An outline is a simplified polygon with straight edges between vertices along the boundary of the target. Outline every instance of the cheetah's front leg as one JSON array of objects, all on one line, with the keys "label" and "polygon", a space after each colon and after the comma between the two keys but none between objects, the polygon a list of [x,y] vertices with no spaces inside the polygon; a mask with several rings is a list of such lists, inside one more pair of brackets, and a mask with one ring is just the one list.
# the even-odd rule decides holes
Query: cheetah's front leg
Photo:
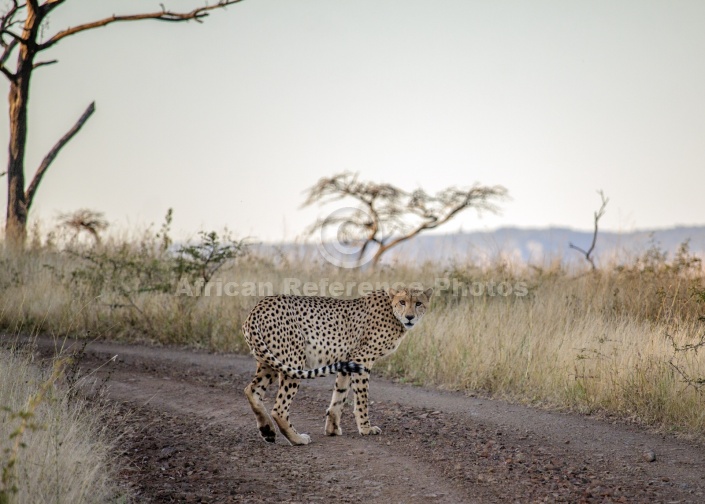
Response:
[{"label": "cheetah's front leg", "polygon": [[369,374],[367,371],[360,374],[353,375],[352,380],[352,386],[354,393],[354,412],[358,430],[361,435],[376,435],[381,433],[381,428],[377,426],[371,426],[369,421],[368,412],[368,396]]}]

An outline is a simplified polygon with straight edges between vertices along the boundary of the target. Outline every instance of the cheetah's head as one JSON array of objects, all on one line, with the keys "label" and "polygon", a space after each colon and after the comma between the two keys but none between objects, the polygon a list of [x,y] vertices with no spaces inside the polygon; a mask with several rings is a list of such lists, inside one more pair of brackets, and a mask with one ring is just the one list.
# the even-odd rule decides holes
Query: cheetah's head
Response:
[{"label": "cheetah's head", "polygon": [[424,291],[415,289],[403,289],[397,290],[390,288],[388,292],[391,300],[394,314],[399,321],[406,329],[410,329],[421,320],[428,307],[434,289],[430,288]]}]

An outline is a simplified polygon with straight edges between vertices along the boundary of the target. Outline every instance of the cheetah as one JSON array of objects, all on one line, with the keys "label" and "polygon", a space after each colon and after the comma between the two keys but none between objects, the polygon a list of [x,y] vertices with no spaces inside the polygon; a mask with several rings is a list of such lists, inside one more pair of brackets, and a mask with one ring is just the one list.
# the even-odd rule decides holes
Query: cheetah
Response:
[{"label": "cheetah", "polygon": [[[382,429],[371,425],[368,416],[368,389],[370,370],[377,359],[395,351],[408,331],[421,320],[428,308],[433,289],[422,290],[405,288],[398,290],[391,289],[372,292],[358,299],[344,300],[335,298],[280,295],[262,298],[250,313],[243,326],[244,336],[257,362],[257,369],[253,381],[245,388],[245,394],[254,412],[261,437],[268,443],[274,443],[276,436],[274,422],[291,445],[304,445],[311,442],[310,435],[296,432],[289,419],[289,407],[298,389],[301,380],[337,373],[332,399],[325,418],[325,434],[331,436],[341,435],[340,418],[351,383],[354,394],[354,413],[359,435],[378,435]],[[266,389],[278,375],[279,388],[270,417],[263,403]]]}]

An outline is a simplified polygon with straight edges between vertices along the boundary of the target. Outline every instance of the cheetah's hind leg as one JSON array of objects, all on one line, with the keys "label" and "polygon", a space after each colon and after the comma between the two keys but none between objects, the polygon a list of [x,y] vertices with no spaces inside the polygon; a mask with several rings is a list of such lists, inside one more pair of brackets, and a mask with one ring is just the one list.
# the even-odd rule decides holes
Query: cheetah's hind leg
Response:
[{"label": "cheetah's hind leg", "polygon": [[310,443],[311,440],[309,434],[301,434],[296,431],[290,422],[289,417],[289,409],[292,401],[297,393],[300,381],[301,380],[292,378],[280,373],[280,382],[279,389],[272,413],[272,417],[279,427],[280,431],[292,445],[304,445]]},{"label": "cheetah's hind leg", "polygon": [[245,389],[245,393],[255,415],[260,434],[265,441],[269,443],[275,443],[276,431],[274,423],[267,411],[263,403],[266,389],[271,383],[278,372],[273,369],[266,364],[258,362],[256,374],[252,381]]},{"label": "cheetah's hind leg", "polygon": [[325,434],[329,436],[342,435],[342,430],[340,426],[340,419],[349,389],[351,377],[347,372],[339,372],[336,378],[334,390],[330,405],[326,413]]}]

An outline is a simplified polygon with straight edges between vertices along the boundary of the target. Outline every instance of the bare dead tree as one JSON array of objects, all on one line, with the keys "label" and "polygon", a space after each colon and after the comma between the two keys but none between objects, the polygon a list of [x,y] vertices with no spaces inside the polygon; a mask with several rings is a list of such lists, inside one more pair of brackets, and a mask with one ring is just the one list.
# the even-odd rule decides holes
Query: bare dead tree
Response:
[{"label": "bare dead tree", "polygon": [[[346,172],[323,179],[307,191],[307,199],[302,206],[308,206],[315,203],[326,204],[345,199],[355,200],[357,206],[316,221],[310,228],[310,233],[330,227],[336,227],[342,240],[359,244],[358,262],[362,262],[366,253],[372,253],[373,264],[377,264],[385,252],[425,231],[440,227],[464,210],[474,208],[479,212],[487,211],[495,213],[500,210],[494,202],[507,197],[507,190],[501,186],[484,186],[476,185],[468,189],[450,187],[432,195],[421,189],[408,192],[391,185],[359,180],[357,174]],[[370,247],[376,247],[373,252]]]},{"label": "bare dead tree", "polygon": [[80,209],[76,211],[68,214],[61,214],[59,218],[61,226],[73,231],[74,235],[72,241],[76,241],[82,232],[88,233],[93,239],[97,246],[101,243],[100,233],[107,229],[108,223],[102,212],[95,211],[87,209]]},{"label": "bare dead tree", "polygon": [[610,198],[606,198],[603,191],[599,189],[598,193],[601,199],[601,205],[599,209],[594,212],[594,231],[591,244],[587,251],[575,245],[571,242],[569,242],[569,247],[583,254],[586,260],[591,266],[592,271],[596,271],[596,267],[594,259],[591,255],[595,248],[598,232],[598,225],[599,221],[604,214]]},{"label": "bare dead tree", "polygon": [[[95,110],[95,104],[91,103],[69,131],[58,141],[38,166],[28,187],[25,187],[25,152],[27,137],[27,123],[30,82],[34,71],[41,67],[57,63],[56,59],[39,59],[40,55],[68,37],[94,29],[117,23],[146,20],[173,22],[202,21],[212,10],[225,8],[242,0],[221,0],[211,5],[206,4],[188,11],[178,12],[170,10],[163,6],[158,11],[123,15],[115,15],[67,28],[45,36],[47,17],[56,9],[69,2],[69,0],[11,0],[0,16],[0,72],[9,80],[9,118],[10,124],[8,168],[6,172],[8,180],[8,195],[5,234],[6,241],[13,249],[22,249],[26,238],[27,217],[42,178],[59,152],[79,131]],[[14,58],[14,65],[9,64]]]}]

